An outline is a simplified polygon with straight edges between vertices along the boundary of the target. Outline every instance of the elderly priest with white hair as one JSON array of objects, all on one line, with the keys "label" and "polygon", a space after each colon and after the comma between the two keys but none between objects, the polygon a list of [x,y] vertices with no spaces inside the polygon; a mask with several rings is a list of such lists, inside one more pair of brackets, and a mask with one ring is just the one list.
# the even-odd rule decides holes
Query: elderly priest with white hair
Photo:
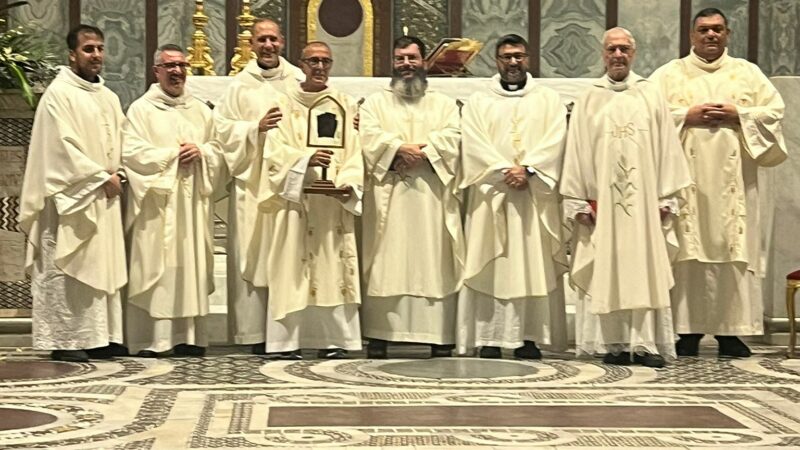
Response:
[{"label": "elderly priest with white hair", "polygon": [[678,211],[678,192],[691,184],[690,174],[666,103],[656,86],[631,70],[636,52],[636,43],[630,32],[622,28],[612,28],[603,35],[602,57],[607,72],[579,96],[573,109],[560,188],[564,198],[565,214],[573,226],[571,282],[579,292],[576,315],[576,347],[578,355],[602,353],[607,364],[626,365],[635,363],[659,368],[675,357],[673,324],[669,293],[673,283],[669,254],[676,252],[675,215]]}]

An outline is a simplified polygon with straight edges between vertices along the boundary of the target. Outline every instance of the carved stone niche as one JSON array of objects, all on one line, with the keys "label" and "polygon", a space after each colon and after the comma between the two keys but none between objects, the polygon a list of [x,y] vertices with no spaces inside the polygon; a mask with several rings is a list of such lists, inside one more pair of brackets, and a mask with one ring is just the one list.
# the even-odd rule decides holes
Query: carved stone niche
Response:
[{"label": "carved stone niche", "polygon": [[31,308],[30,283],[24,272],[25,250],[25,237],[18,225],[19,203],[27,149],[33,122],[34,112],[17,91],[11,90],[0,90],[0,317],[29,317]]}]

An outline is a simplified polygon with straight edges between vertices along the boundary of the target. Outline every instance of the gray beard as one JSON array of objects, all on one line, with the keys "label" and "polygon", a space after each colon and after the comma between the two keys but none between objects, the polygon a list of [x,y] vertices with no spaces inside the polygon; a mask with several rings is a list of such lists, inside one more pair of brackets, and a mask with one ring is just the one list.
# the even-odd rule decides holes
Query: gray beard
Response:
[{"label": "gray beard", "polygon": [[410,79],[404,79],[400,76],[396,74],[393,76],[390,86],[393,93],[399,97],[408,98],[420,98],[424,96],[428,83],[424,73],[418,72]]}]

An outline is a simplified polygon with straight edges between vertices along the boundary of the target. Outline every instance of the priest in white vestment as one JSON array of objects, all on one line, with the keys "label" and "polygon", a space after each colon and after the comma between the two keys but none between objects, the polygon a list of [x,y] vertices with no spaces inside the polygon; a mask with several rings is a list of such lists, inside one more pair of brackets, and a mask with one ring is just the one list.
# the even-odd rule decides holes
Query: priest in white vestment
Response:
[{"label": "priest in white vestment", "polygon": [[61,67],[57,76],[41,98],[34,120],[21,196],[20,225],[29,238],[26,266],[32,277],[31,290],[33,301],[33,345],[35,349],[52,350],[52,359],[76,362],[127,354],[123,341],[121,299],[120,290],[127,282],[120,198],[124,175],[120,172],[121,128],[124,118],[118,97],[106,87],[100,75],[104,57],[104,39],[102,31],[92,26],[80,25],[68,33],[70,67]]},{"label": "priest in white vestment", "polygon": [[123,130],[122,163],[129,181],[125,221],[129,247],[129,279],[126,309],[126,342],[131,352],[147,358],[172,350],[177,356],[203,356],[208,343],[206,320],[209,310],[209,295],[213,290],[213,200],[214,184],[220,179],[221,157],[209,143],[213,136],[212,114],[208,106],[188,94],[184,88],[189,65],[182,48],[168,44],[159,49],[153,62],[157,81],[141,98],[133,102],[127,113],[128,120]]},{"label": "priest in white vestment", "polygon": [[678,225],[680,249],[674,269],[675,285],[671,293],[675,328],[680,337],[676,345],[677,356],[697,356],[700,338],[705,334],[716,335],[720,356],[750,357],[751,351],[737,336],[763,334],[763,306],[761,283],[765,268],[759,207],[758,167],[773,167],[786,159],[787,153],[781,129],[784,107],[781,96],[757,66],[745,60],[728,55],[726,47],[730,31],[723,13],[713,7],[697,12],[691,34],[692,50],[689,56],[664,64],[650,78],[661,87],[671,110],[695,184],[681,193],[686,202],[681,208]]},{"label": "priest in white vestment", "polygon": [[252,27],[251,45],[256,57],[233,79],[221,102],[213,112],[217,136],[232,183],[230,190],[227,230],[227,284],[229,333],[236,344],[251,344],[253,353],[264,354],[267,296],[267,273],[266,264],[269,240],[271,235],[267,216],[256,207],[267,130],[276,128],[289,101],[284,94],[289,87],[295,86],[302,77],[302,72],[280,56],[286,44],[278,24],[268,19],[258,19]]},{"label": "priest in white vestment", "polygon": [[455,342],[456,298],[462,282],[465,247],[461,222],[457,175],[460,133],[457,105],[453,99],[427,89],[426,72],[424,65],[424,44],[415,37],[402,36],[394,42],[394,74],[390,88],[367,98],[360,111],[360,133],[366,167],[366,175],[363,226],[363,270],[366,293],[362,308],[362,328],[364,336],[369,338],[368,357],[386,358],[387,341],[431,344],[433,356],[450,356]]},{"label": "priest in white vestment", "polygon": [[650,367],[664,367],[666,360],[675,359],[674,335],[669,290],[674,285],[669,255],[678,249],[674,229],[675,215],[678,211],[677,192],[691,184],[689,170],[667,105],[657,86],[631,71],[637,45],[629,31],[622,28],[612,28],[603,35],[603,59],[606,73],[579,96],[573,108],[560,187],[566,216],[573,228],[571,280],[579,295],[576,314],[576,355],[605,354],[604,363],[628,366],[632,362]]},{"label": "priest in white vestment", "polygon": [[[265,179],[262,183],[261,208],[269,212],[273,219],[272,241],[269,246],[267,269],[270,297],[267,313],[267,329],[266,350],[268,355],[299,358],[301,348],[318,349],[320,358],[343,359],[348,350],[361,350],[361,340],[358,309],[361,300],[354,218],[361,214],[363,190],[363,163],[358,136],[354,127],[357,104],[352,98],[326,86],[333,61],[330,49],[324,42],[310,42],[303,50],[301,64],[306,80],[288,92],[292,102],[277,130],[271,131],[265,150]],[[324,174],[332,184],[344,192],[328,194],[303,192]]]},{"label": "priest in white vestment", "polygon": [[496,63],[499,73],[492,78],[488,92],[477,92],[468,99],[464,108],[462,122],[461,189],[469,189],[466,216],[466,234],[467,248],[464,286],[458,301],[458,352],[464,354],[480,347],[479,355],[483,358],[501,358],[501,348],[513,349],[516,358],[541,359],[541,353],[536,343],[563,349],[566,345],[566,318],[561,276],[566,270],[566,257],[563,249],[557,185],[560,176],[566,127],[566,109],[555,91],[540,85],[528,74],[528,44],[521,36],[511,34],[499,38],[496,45]]}]

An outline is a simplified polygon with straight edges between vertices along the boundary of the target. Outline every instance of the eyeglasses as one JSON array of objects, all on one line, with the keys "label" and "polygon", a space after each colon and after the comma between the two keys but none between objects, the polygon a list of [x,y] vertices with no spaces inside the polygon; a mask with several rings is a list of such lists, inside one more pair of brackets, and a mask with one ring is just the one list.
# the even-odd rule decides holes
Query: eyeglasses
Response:
[{"label": "eyeglasses", "polygon": [[187,62],[171,62],[165,63],[156,64],[156,67],[160,67],[167,70],[171,70],[178,69],[183,71],[188,69],[191,65]]},{"label": "eyeglasses", "polygon": [[498,60],[499,59],[505,63],[510,63],[514,59],[519,60],[517,61],[522,61],[528,58],[529,55],[525,53],[516,53],[512,54],[509,54],[497,55]]},{"label": "eyeglasses", "polygon": [[330,67],[333,61],[332,59],[328,58],[311,57],[309,58],[305,58],[301,59],[301,61],[312,67],[317,66],[321,66],[322,68],[326,68]]}]

